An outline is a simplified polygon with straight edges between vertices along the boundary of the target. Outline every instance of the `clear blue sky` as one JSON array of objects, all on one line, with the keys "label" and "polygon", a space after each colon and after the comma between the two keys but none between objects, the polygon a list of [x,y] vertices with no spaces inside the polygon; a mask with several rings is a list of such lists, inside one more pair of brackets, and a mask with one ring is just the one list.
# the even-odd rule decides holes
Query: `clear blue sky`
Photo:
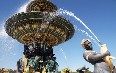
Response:
[{"label": "clear blue sky", "polygon": [[[116,57],[116,47],[115,49],[116,43],[116,0],[49,0],[51,1],[60,8],[67,10],[72,12],[86,24],[95,34],[101,42],[107,44],[108,48],[112,55]],[[22,57],[23,48],[23,44],[19,43],[6,35],[5,34],[4,30],[1,28],[3,27],[5,22],[10,16],[15,14],[19,9],[22,6],[29,1],[27,0],[0,0],[0,67],[4,67],[9,68],[16,69],[16,63],[18,59]],[[57,57],[57,61],[59,64],[59,70],[60,70],[66,67],[70,67],[74,72],[77,68],[84,66],[85,65],[88,67],[90,67],[90,70],[93,70],[93,66],[84,60],[82,55],[84,51],[81,46],[80,44],[82,39],[85,38],[90,38],[80,32],[81,31],[76,30],[74,35],[73,38],[66,42],[58,46],[54,47],[54,53],[56,54],[55,56]],[[85,29],[83,25],[78,22],[75,18],[68,16],[66,16],[70,21],[74,25],[79,29],[85,30],[87,32],[92,36],[87,29]],[[99,48],[97,44],[92,41],[93,42],[93,46],[95,51],[99,52]],[[64,56],[61,51],[61,47],[66,57],[66,59]],[[116,61],[113,61],[114,65],[116,65]],[[94,36],[93,38],[95,39]]]}]

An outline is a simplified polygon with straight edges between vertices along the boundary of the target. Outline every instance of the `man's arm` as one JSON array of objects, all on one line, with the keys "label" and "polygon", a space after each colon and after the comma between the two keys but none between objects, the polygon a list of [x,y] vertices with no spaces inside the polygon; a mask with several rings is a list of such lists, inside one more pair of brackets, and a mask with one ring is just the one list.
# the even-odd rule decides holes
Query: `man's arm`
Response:
[{"label": "man's arm", "polygon": [[91,61],[97,61],[102,59],[106,56],[110,55],[110,54],[107,50],[107,52],[100,54],[102,53],[92,53],[88,56],[88,60]]}]

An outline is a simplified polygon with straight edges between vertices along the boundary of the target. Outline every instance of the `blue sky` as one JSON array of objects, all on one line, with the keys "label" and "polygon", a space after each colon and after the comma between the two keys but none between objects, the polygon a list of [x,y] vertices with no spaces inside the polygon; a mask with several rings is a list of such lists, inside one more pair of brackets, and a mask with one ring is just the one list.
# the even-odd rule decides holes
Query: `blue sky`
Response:
[{"label": "blue sky", "polygon": [[[107,44],[107,46],[109,50],[114,57],[116,57],[116,51],[115,47],[116,43],[116,0],[72,0],[49,0],[51,1],[60,8],[70,11],[75,14],[75,16],[81,19],[93,32],[103,44]],[[4,67],[9,68],[16,69],[16,63],[18,59],[22,57],[23,48],[23,44],[19,43],[15,40],[6,35],[6,34],[3,28],[5,22],[8,18],[9,17],[15,14],[19,11],[21,6],[22,6],[29,1],[27,0],[1,0],[0,5],[0,47],[0,67]],[[59,70],[60,70],[66,67],[70,67],[74,72],[77,68],[79,68],[85,65],[88,67],[90,67],[90,70],[93,70],[93,66],[84,60],[82,55],[84,51],[81,46],[80,44],[82,39],[85,38],[89,38],[86,34],[79,31],[77,30],[80,29],[86,31],[87,33],[95,39],[95,37],[80,23],[73,17],[66,15],[62,15],[65,17],[70,20],[70,22],[74,25],[76,29],[75,34],[72,39],[71,39],[68,41],[55,47],[54,48],[54,53],[56,54],[55,56],[57,57],[57,61],[59,64]],[[99,52],[99,47],[93,40],[93,46],[95,51]],[[113,61],[114,65],[116,65],[116,61]],[[61,49],[63,49],[63,54],[61,50]]]}]

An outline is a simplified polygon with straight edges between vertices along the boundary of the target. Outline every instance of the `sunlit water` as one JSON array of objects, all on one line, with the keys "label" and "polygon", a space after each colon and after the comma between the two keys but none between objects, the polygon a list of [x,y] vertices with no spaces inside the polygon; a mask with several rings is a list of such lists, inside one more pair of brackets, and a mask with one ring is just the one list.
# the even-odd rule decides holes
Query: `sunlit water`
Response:
[{"label": "sunlit water", "polygon": [[[13,56],[17,55],[15,51],[14,52],[14,48],[16,48],[18,44],[15,43],[18,42],[14,39],[13,39],[9,36],[8,35],[5,31],[4,24],[5,26],[5,22],[0,24],[1,25],[3,26],[0,28],[0,47],[1,45],[0,50],[1,50],[0,53],[0,58],[6,59],[2,57],[6,56],[9,55],[9,54]],[[29,0],[29,1],[22,5],[14,14],[24,12],[26,12],[26,6],[32,1],[34,0]],[[7,20],[7,19],[6,18],[6,20]]]},{"label": "sunlit water", "polygon": [[[10,55],[8,54],[12,55],[16,55],[16,53],[12,50],[13,46],[14,48],[15,40],[8,36],[6,32],[5,31],[4,27],[1,27],[0,30],[0,57],[4,55]],[[5,54],[2,54],[3,53]]]},{"label": "sunlit water", "polygon": [[67,67],[69,67],[68,62],[67,56],[66,55],[63,49],[61,48],[60,50],[66,62]]},{"label": "sunlit water", "polygon": [[[99,46],[101,45],[99,43],[100,41],[97,37],[92,31],[88,26],[87,28],[87,26],[81,19],[76,16],[73,12],[66,10],[60,8],[56,13],[50,14],[53,18],[54,17],[58,15],[66,15],[75,19],[77,21],[75,22],[80,22],[83,26],[84,28],[85,26],[85,30],[86,29],[92,34],[90,34],[86,31],[83,29],[80,28],[82,27],[77,27],[79,26],[74,24],[75,32],[80,32],[85,36],[86,36],[92,40]],[[0,53],[0,58],[2,59],[6,59],[2,57],[5,55],[9,55],[9,54],[13,56],[13,55],[17,55],[17,53],[15,53],[14,48],[15,47],[18,45],[14,43],[18,42],[16,41],[7,35],[3,26],[2,28],[1,26],[0,31],[0,46],[2,46],[0,49],[1,50]],[[25,12],[26,12],[26,7],[28,4],[29,3],[30,3],[31,0],[29,0],[29,2],[26,3],[19,8],[16,12],[16,13]],[[68,60],[64,50],[62,49],[61,49],[57,51],[61,51],[62,54],[66,62],[66,63],[68,67]],[[73,22],[72,20],[71,22]],[[3,53],[4,52],[6,53]]]},{"label": "sunlit water", "polygon": [[[66,10],[60,8],[58,11],[59,14],[64,15],[64,14],[72,17],[82,24],[85,28],[86,29],[93,35],[93,37],[91,36],[85,31],[81,29],[79,29],[77,30],[85,34],[92,40],[96,43],[97,43],[98,46],[100,46],[99,42],[100,44],[100,41],[97,37],[92,31],[81,19],[76,16],[73,12]],[[94,36],[95,39],[93,39]],[[76,27],[76,26],[75,25],[75,27]]]}]

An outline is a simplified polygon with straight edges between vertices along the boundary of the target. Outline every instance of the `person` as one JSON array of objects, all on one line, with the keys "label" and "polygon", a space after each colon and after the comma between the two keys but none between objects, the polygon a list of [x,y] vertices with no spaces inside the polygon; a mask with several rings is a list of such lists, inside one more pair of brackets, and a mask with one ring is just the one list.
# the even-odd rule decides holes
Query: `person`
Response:
[{"label": "person", "polygon": [[85,73],[85,71],[86,71],[90,68],[86,68],[85,66],[82,67],[77,69],[76,71],[80,73]]},{"label": "person", "polygon": [[111,73],[111,71],[108,65],[103,59],[105,57],[110,55],[109,51],[108,51],[104,53],[98,53],[94,51],[93,50],[92,44],[90,40],[88,39],[83,39],[81,43],[82,47],[86,50],[83,54],[83,56],[85,60],[93,65],[94,65],[94,73]]}]

